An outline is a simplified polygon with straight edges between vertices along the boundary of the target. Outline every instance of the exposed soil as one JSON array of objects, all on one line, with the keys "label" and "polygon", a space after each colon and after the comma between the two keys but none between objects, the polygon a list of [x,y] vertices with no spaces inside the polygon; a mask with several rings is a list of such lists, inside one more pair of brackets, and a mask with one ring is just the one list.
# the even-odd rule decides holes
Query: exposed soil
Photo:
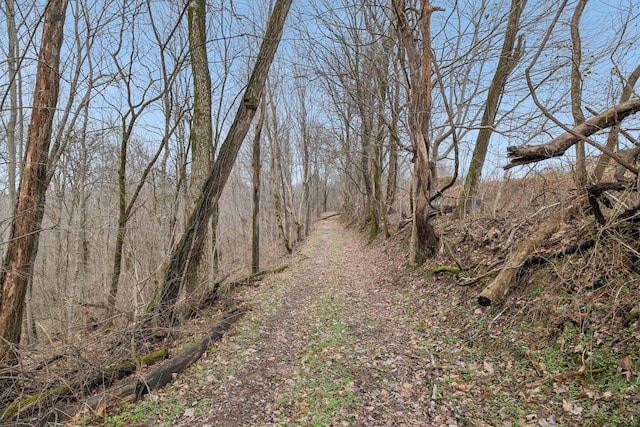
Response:
[{"label": "exposed soil", "polygon": [[[174,381],[173,385],[146,398],[135,407],[125,406],[101,421],[143,425],[260,426],[278,425],[413,426],[473,426],[638,425],[640,418],[640,390],[632,359],[629,370],[621,369],[619,363],[634,355],[638,345],[637,321],[627,335],[626,351],[609,350],[610,359],[602,360],[598,347],[612,347],[601,337],[564,326],[556,336],[541,337],[541,329],[521,327],[513,320],[525,310],[522,301],[511,301],[509,305],[482,309],[474,305],[475,289],[462,290],[446,278],[427,277],[423,270],[407,271],[401,239],[369,246],[360,235],[343,225],[338,216],[321,220],[314,232],[290,261],[288,270],[268,277],[256,287],[246,287],[233,296],[240,304],[250,304],[250,312],[194,366]],[[152,411],[152,422],[135,414]]]}]

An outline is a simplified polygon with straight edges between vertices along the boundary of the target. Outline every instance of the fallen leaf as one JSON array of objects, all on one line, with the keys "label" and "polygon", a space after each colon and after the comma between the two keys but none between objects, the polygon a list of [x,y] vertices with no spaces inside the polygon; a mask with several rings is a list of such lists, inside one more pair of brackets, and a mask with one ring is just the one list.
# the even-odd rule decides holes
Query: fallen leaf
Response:
[{"label": "fallen leaf", "polygon": [[633,373],[631,362],[629,356],[624,356],[620,361],[618,365],[618,371],[626,376],[626,377],[629,382]]},{"label": "fallen leaf", "polygon": [[485,371],[491,375],[495,374],[494,373],[494,369],[492,365],[489,362],[485,361],[483,363],[483,367]]}]

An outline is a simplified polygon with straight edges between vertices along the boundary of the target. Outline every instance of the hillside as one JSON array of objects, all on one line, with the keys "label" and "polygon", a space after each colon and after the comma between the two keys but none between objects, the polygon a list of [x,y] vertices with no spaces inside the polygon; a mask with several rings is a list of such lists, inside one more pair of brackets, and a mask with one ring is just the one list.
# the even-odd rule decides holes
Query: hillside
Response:
[{"label": "hillside", "polygon": [[108,410],[102,417],[78,422],[87,425],[98,422],[108,425],[289,425],[526,426],[634,426],[638,424],[640,392],[636,370],[638,351],[638,320],[622,316],[603,300],[577,308],[568,296],[565,304],[550,305],[551,295],[540,305],[533,300],[546,291],[538,286],[520,288],[505,305],[485,308],[477,307],[474,296],[479,289],[458,286],[448,277],[430,274],[427,267],[407,271],[400,237],[368,246],[362,236],[344,226],[338,217],[321,220],[315,232],[290,261],[287,271],[269,276],[259,286],[245,288],[232,296],[236,304],[249,304],[250,312],[196,364],[164,390],[150,394],[144,401]]}]

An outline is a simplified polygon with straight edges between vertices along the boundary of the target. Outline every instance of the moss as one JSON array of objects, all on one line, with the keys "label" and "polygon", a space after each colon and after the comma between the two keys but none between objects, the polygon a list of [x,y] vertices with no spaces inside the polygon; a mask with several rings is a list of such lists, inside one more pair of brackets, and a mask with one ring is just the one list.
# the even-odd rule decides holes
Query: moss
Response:
[{"label": "moss", "polygon": [[445,266],[441,266],[435,267],[430,270],[430,274],[433,275],[440,273],[446,272],[449,273],[456,275],[460,275],[462,273],[461,270],[455,267],[449,266],[443,265]]}]

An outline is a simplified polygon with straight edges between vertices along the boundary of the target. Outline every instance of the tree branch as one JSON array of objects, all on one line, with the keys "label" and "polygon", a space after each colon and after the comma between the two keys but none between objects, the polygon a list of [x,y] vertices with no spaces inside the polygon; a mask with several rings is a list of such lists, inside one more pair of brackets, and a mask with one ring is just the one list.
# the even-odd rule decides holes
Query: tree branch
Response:
[{"label": "tree branch", "polygon": [[[507,147],[508,158],[511,158],[510,163],[503,168],[509,169],[515,166],[536,162],[554,157],[562,156],[566,150],[579,141],[603,129],[611,127],[619,123],[627,117],[640,111],[640,99],[637,99],[619,104],[603,112],[589,120],[573,128],[549,142],[545,144],[534,146],[527,145]],[[623,159],[613,153],[606,153],[623,166],[637,174],[639,170]],[[596,147],[605,153],[606,148],[599,145]]]}]

